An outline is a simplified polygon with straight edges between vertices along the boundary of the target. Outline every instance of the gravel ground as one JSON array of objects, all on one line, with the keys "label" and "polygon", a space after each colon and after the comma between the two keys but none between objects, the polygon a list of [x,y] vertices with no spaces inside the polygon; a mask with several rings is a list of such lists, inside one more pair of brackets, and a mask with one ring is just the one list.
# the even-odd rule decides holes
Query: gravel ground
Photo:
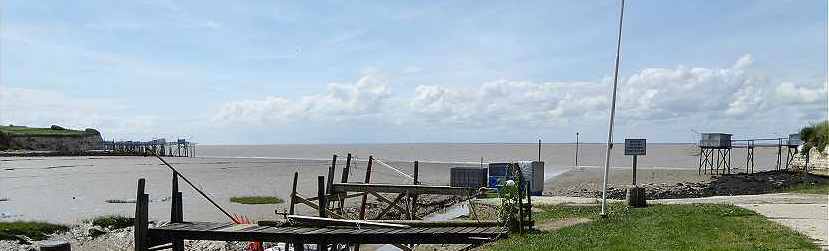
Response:
[{"label": "gravel ground", "polygon": [[[773,193],[795,185],[804,183],[821,184],[829,182],[829,178],[810,174],[794,173],[783,171],[768,171],[749,174],[735,174],[710,177],[710,180],[697,182],[657,183],[639,184],[646,189],[646,199],[696,198],[723,195],[744,195]],[[601,197],[601,191],[597,185],[592,183],[582,183],[560,188],[544,194],[550,196],[566,196],[596,198]],[[608,185],[608,198],[615,199],[625,199],[626,191],[630,185]]]}]

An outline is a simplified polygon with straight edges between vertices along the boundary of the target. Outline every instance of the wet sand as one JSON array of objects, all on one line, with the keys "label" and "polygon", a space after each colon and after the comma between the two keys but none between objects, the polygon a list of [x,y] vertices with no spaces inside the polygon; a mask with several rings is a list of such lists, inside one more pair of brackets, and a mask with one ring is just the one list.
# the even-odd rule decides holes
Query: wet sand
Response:
[{"label": "wet sand", "polygon": [[[71,223],[101,215],[133,215],[135,203],[107,203],[106,200],[135,200],[137,180],[144,177],[147,181],[147,192],[150,196],[150,215],[153,220],[169,220],[169,199],[172,172],[157,159],[148,157],[44,157],[40,158],[1,158],[0,197],[9,199],[0,203],[0,220],[42,220],[60,223]],[[244,205],[229,202],[230,197],[244,195],[272,195],[288,200],[294,172],[299,172],[298,192],[310,197],[317,193],[317,177],[326,175],[331,160],[300,160],[233,158],[165,158],[172,164],[229,211],[259,220],[276,218],[275,210],[287,210],[287,203],[272,205]],[[182,181],[179,182],[184,199],[184,220],[219,221],[228,219]],[[443,185],[449,182],[449,166],[459,166],[454,164],[420,163],[420,180],[427,184]],[[372,173],[372,182],[406,184],[412,182],[392,170],[375,163]],[[363,160],[353,161],[349,181],[363,181],[367,162]],[[413,166],[411,162],[388,162],[405,173],[412,173]],[[338,167],[335,177],[339,180],[345,161],[337,161]],[[304,206],[296,206],[299,213],[313,213],[312,209]]]}]

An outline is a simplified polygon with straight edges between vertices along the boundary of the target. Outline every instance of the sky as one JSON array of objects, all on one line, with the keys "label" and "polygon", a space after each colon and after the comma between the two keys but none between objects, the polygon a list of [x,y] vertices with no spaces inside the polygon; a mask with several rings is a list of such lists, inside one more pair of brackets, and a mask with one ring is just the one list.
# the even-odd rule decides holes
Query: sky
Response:
[{"label": "sky", "polygon": [[[272,144],[473,142],[573,142],[578,131],[582,141],[603,142],[607,134],[619,10],[619,1],[323,1],[183,1],[161,0],[133,1],[37,1],[7,0],[0,3],[0,124],[98,128],[106,139],[129,140],[184,137],[203,144]],[[645,137],[651,142],[694,142],[700,132],[732,132],[735,138],[779,137],[795,132],[808,123],[827,119],[827,2],[814,0],[700,1],[630,0],[626,2],[614,139]]]}]

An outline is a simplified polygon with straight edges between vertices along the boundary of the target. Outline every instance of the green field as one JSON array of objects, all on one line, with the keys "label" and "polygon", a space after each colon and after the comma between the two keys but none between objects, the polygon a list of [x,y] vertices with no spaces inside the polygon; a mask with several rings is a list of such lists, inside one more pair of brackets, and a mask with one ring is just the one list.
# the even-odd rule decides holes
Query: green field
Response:
[{"label": "green field", "polygon": [[629,208],[622,204],[613,204],[609,215],[605,218],[598,217],[599,207],[545,207],[544,211],[536,214],[538,225],[569,218],[589,218],[592,222],[560,228],[556,231],[531,233],[523,236],[516,235],[481,248],[485,250],[792,250],[819,250],[807,237],[786,227],[768,220],[764,217],[749,210],[729,205],[700,204],[692,205],[656,205],[640,209]]},{"label": "green field", "polygon": [[37,128],[21,126],[0,126],[0,132],[10,136],[85,136],[90,135],[90,133],[82,130],[62,129],[41,128]]},{"label": "green field", "polygon": [[799,193],[814,194],[829,194],[829,183],[825,183],[809,184],[803,183],[791,187],[785,190],[787,192]]},{"label": "green field", "polygon": [[269,196],[239,196],[230,198],[231,202],[242,204],[279,204],[284,202],[283,200],[277,197]]},{"label": "green field", "polygon": [[41,240],[46,239],[47,235],[68,230],[67,226],[41,222],[21,221],[16,221],[12,222],[0,222],[0,240],[19,240],[21,235],[36,240]]}]

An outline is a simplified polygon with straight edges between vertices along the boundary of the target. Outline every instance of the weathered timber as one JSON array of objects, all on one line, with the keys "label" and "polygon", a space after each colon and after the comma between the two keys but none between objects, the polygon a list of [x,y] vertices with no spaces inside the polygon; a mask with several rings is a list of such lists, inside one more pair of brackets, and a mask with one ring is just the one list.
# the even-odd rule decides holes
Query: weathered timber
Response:
[{"label": "weathered timber", "polygon": [[408,225],[396,224],[362,220],[352,220],[336,219],[317,217],[294,215],[288,216],[290,226],[344,226],[361,228],[372,227],[399,228],[411,228]]},{"label": "weathered timber", "polygon": [[406,229],[396,228],[377,228],[363,229],[328,227],[254,227],[242,229],[238,229],[231,226],[217,228],[215,223],[187,222],[189,223],[173,223],[163,226],[149,229],[148,238],[155,240],[168,240],[172,236],[181,239],[227,241],[262,241],[266,242],[315,243],[322,242],[356,244],[388,244],[392,243],[407,244],[474,244],[493,240],[507,233],[505,229],[500,227],[414,227]]},{"label": "weathered timber", "polygon": [[477,193],[477,189],[473,188],[460,187],[442,186],[416,185],[377,184],[346,183],[333,183],[333,192],[363,192],[386,193],[395,193],[424,194],[432,194],[451,195],[466,196]]}]

